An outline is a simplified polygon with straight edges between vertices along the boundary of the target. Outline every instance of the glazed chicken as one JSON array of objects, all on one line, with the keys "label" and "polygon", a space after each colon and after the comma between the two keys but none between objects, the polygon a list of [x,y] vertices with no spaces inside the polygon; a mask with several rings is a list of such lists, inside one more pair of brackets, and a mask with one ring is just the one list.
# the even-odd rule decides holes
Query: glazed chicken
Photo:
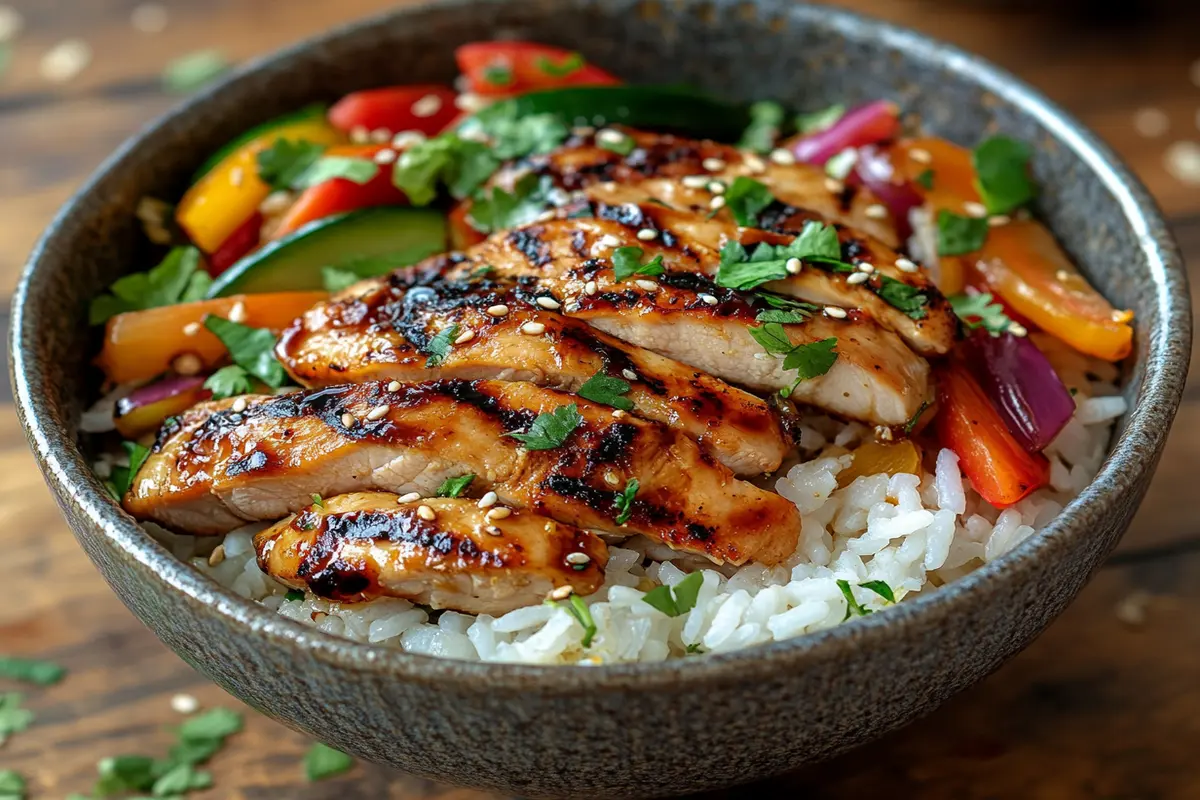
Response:
[{"label": "glazed chicken", "polygon": [[[525,381],[575,393],[597,374],[626,383],[628,389],[617,402],[641,418],[665,423],[692,437],[723,464],[741,475],[777,470],[787,450],[778,419],[763,400],[693,368],[609,336],[583,322],[555,312],[562,305],[551,298],[516,290],[514,286],[480,276],[460,281],[442,281],[411,288],[398,281],[380,281],[353,287],[340,297],[315,306],[281,335],[276,355],[297,382],[310,387],[373,380],[426,381],[450,378]],[[446,341],[445,356],[430,357],[431,344],[440,333]]]},{"label": "glazed chicken", "polygon": [[394,493],[364,492],[327,497],[255,535],[255,545],[260,569],[291,588],[311,590],[315,595],[339,602],[358,602],[384,597],[401,598],[432,607],[499,615],[519,607],[536,604],[557,587],[569,587],[575,594],[590,595],[603,584],[608,549],[598,536],[537,514],[520,511],[494,519],[472,499],[433,498],[402,502]]},{"label": "glazed chicken", "polygon": [[665,426],[530,383],[445,380],[414,385],[374,382],[268,397],[200,403],[165,427],[123,501],[126,510],[138,517],[197,534],[219,534],[251,520],[276,520],[310,505],[312,493],[331,495],[371,489],[430,496],[448,478],[472,473],[480,489],[495,491],[501,503],[577,526],[621,535],[642,534],[719,563],[741,564],[750,559],[773,565],[793,552],[800,528],[799,512],[789,500],[733,477],[729,470],[704,454],[693,440]]}]

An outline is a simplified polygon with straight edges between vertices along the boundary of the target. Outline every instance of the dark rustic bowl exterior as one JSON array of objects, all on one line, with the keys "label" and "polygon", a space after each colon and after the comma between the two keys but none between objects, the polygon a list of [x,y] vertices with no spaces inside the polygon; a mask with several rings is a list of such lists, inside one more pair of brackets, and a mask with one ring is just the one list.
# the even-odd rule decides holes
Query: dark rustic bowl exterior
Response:
[{"label": "dark rustic bowl exterior", "polygon": [[[1149,482],[1181,394],[1190,349],[1189,293],[1176,249],[1147,193],[1093,136],[1023,85],[977,59],[904,30],[839,11],[786,2],[570,0],[518,0],[514,2],[453,2],[397,12],[344,29],[254,64],[151,126],[110,160],[55,220],[33,255],[14,304],[12,369],[20,414],[36,454],[78,540],[122,600],[188,663],[262,712],[362,757],[432,778],[526,795],[662,795],[711,788],[762,777],[833,755],[903,724],[981,678],[1029,643],[1065,607],[1123,533]],[[1130,412],[1103,472],[1051,527],[1002,559],[939,591],[824,633],[731,654],[649,665],[548,668],[439,660],[333,639],[241,599],[176,560],[107,499],[75,441],[80,410],[95,389],[85,364],[95,342],[85,323],[87,300],[146,256],[132,213],[140,196],[175,196],[204,155],[252,124],[308,102],[370,85],[450,79],[454,44],[509,33],[573,47],[632,81],[689,82],[740,100],[771,96],[804,109],[893,97],[928,130],[968,144],[997,129],[1036,143],[1035,169],[1045,188],[1038,205],[1064,243],[1113,302],[1137,313],[1137,348],[1126,372]]]}]

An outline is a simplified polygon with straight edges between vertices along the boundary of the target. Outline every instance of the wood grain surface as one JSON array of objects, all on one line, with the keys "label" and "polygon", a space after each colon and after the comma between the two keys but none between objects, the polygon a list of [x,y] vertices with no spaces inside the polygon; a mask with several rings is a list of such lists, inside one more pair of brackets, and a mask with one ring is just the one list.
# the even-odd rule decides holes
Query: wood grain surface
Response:
[{"label": "wood grain surface", "polygon": [[[829,764],[726,793],[739,796],[774,794],[820,798],[1200,798],[1200,566],[1200,521],[1190,501],[1200,464],[1200,390],[1192,386],[1146,504],[1117,552],[1071,608],[1035,644],[986,682],[966,692],[926,719]],[[31,243],[76,185],[121,141],[177,100],[158,90],[158,73],[171,58],[199,48],[218,46],[235,60],[259,54],[336,24],[395,4],[388,0],[167,0],[168,26],[159,34],[140,33],[129,22],[135,3],[124,0],[16,0],[26,26],[11,48],[11,63],[0,82],[0,315]],[[37,722],[0,749],[0,769],[15,768],[28,777],[31,798],[57,798],[90,789],[97,759],[120,753],[163,753],[180,718],[169,706],[172,695],[186,691],[207,706],[240,706],[170,653],[120,605],[74,543],[28,453],[4,387],[0,414],[0,541],[8,599],[0,608],[0,651],[53,659],[71,669],[61,685],[26,691]],[[1014,11],[999,3],[856,0],[842,4],[949,39],[996,61],[1039,87],[1098,131],[1135,167],[1169,215],[1189,262],[1200,266],[1200,186],[1174,178],[1163,159],[1170,142],[1200,139],[1200,87],[1189,81],[1189,70],[1200,55],[1196,16],[1123,4],[1119,14],[1075,16],[1051,1]],[[363,764],[336,780],[306,783],[300,761],[309,741],[247,710],[247,728],[210,764],[217,783],[203,798],[444,798],[483,796]],[[93,50],[93,62],[73,81],[54,85],[39,75],[39,59],[50,47],[68,38],[82,38]],[[1157,107],[1169,117],[1168,133],[1151,139],[1136,132],[1133,116],[1142,107]]]}]

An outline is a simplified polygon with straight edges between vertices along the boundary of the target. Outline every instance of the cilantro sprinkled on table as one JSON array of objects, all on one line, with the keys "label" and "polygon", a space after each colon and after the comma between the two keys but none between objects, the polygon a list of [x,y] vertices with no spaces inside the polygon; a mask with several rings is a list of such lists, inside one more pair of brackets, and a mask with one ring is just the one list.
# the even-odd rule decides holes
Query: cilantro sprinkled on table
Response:
[{"label": "cilantro sprinkled on table", "polygon": [[985,244],[989,226],[986,219],[964,216],[942,209],[937,214],[937,250],[939,255],[948,256],[961,255],[977,251]]},{"label": "cilantro sprinkled on table", "polygon": [[539,414],[526,433],[507,433],[503,435],[516,439],[524,445],[527,450],[549,450],[561,446],[575,429],[584,421],[579,413],[577,404],[571,404],[559,407],[552,412]]},{"label": "cilantro sprinkled on table", "polygon": [[171,61],[164,70],[161,77],[163,88],[169,92],[182,94],[196,90],[216,79],[229,70],[230,62],[221,51],[214,49],[204,49],[185,54]]},{"label": "cilantro sprinkled on table", "polygon": [[739,175],[730,185],[725,194],[726,204],[738,225],[744,227],[757,227],[759,213],[772,203],[775,199],[768,187],[759,181]]},{"label": "cilantro sprinkled on table", "polygon": [[641,263],[644,252],[642,248],[634,246],[626,246],[613,249],[611,258],[613,266],[614,277],[617,282],[622,282],[637,275],[656,277],[665,273],[662,256],[657,255],[647,263]]},{"label": "cilantro sprinkled on table", "polygon": [[458,498],[468,488],[476,476],[472,472],[464,475],[456,477],[448,478],[441,484],[436,493],[437,497]]},{"label": "cilantro sprinkled on table", "polygon": [[633,502],[640,487],[640,483],[636,478],[632,478],[627,483],[623,490],[614,497],[614,504],[618,512],[615,518],[616,524],[624,524],[631,517],[633,508]]},{"label": "cilantro sprinkled on table", "polygon": [[33,712],[23,707],[24,695],[16,692],[0,693],[0,745],[3,745],[10,735],[26,730],[35,718]]},{"label": "cilantro sprinkled on table", "polygon": [[319,742],[313,745],[305,755],[304,764],[305,776],[309,782],[319,781],[345,773],[354,766],[354,759],[350,755]]},{"label": "cilantro sprinkled on table", "polygon": [[428,355],[424,366],[428,368],[439,366],[445,360],[453,346],[454,341],[459,335],[460,326],[456,323],[443,329],[430,339],[422,351]]},{"label": "cilantro sprinkled on table", "polygon": [[51,685],[60,681],[66,674],[66,669],[55,663],[49,661],[6,656],[0,656],[0,677],[40,685]]},{"label": "cilantro sprinkled on table", "polygon": [[626,381],[619,378],[610,376],[600,371],[587,380],[576,393],[581,397],[591,401],[627,411],[632,410],[634,406],[633,402],[622,396],[631,390],[631,385]]},{"label": "cilantro sprinkled on table", "polygon": [[124,276],[113,283],[107,292],[93,298],[89,310],[89,322],[95,326],[120,313],[202,300],[213,280],[201,266],[202,256],[198,249],[191,246],[174,247],[158,265],[146,272]]},{"label": "cilantro sprinkled on table", "polygon": [[26,784],[24,778],[14,770],[8,769],[0,770],[0,800],[22,800],[25,796]]},{"label": "cilantro sprinkled on table", "polygon": [[1030,176],[1031,149],[1026,143],[998,134],[985,140],[972,151],[972,159],[976,172],[976,187],[987,209],[990,214],[1004,214],[1027,204],[1037,196],[1037,188]]},{"label": "cilantro sprinkled on table", "polygon": [[699,591],[703,583],[703,576],[701,572],[693,572],[686,576],[673,587],[664,584],[654,588],[643,597],[643,601],[670,617],[676,617],[688,612],[695,607]]}]

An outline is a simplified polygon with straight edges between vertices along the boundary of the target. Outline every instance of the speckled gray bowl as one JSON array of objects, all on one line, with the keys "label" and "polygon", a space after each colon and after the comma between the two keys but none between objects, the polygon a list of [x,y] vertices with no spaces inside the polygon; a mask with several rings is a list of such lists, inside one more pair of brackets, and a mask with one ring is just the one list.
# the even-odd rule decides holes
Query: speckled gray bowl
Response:
[{"label": "speckled gray bowl", "polygon": [[[1123,533],[1147,486],[1181,395],[1188,359],[1191,317],[1184,271],[1161,218],[1143,188],[1096,138],[1028,88],[976,58],[903,30],[838,11],[786,2],[569,0],[520,0],[513,2],[456,2],[400,11],[344,29],[256,63],[167,116],[122,148],[59,215],[34,253],[14,303],[12,363],[19,411],[37,456],[76,536],[122,600],[187,662],[259,710],[358,755],[436,779],[530,795],[643,795],[679,793],[747,781],[830,756],[906,723],[986,675],[1026,645],[1064,608]],[[1102,473],[1049,529],[964,580],[890,610],[817,635],[726,655],[650,665],[547,669],[439,660],[348,643],[310,630],[233,595],[172,558],[106,497],[75,441],[80,409],[94,392],[86,366],[94,341],[86,326],[86,300],[119,275],[145,262],[133,210],[141,195],[176,196],[201,158],[241,130],[286,110],[369,85],[450,79],[454,45],[504,33],[567,45],[633,81],[686,81],[741,100],[773,95],[802,109],[882,97],[896,98],[931,131],[968,144],[996,128],[1037,143],[1036,171],[1045,188],[1039,208],[1087,273],[1115,303],[1137,313],[1137,346],[1124,374],[1132,407]]]}]

